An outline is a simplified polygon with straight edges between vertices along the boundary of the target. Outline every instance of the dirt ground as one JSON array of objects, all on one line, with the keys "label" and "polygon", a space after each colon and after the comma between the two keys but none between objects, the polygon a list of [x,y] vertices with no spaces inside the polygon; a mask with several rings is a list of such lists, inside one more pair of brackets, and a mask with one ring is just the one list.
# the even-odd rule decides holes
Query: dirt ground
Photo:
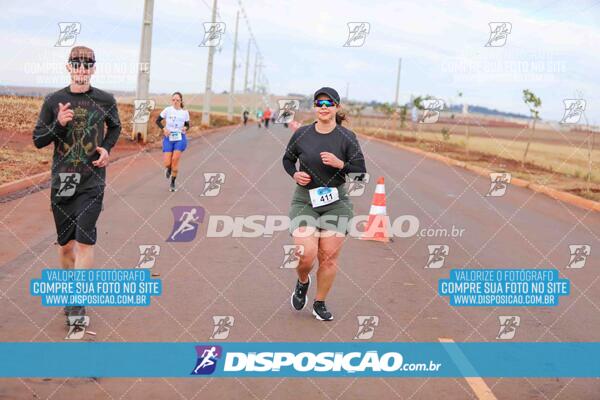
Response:
[{"label": "dirt ground", "polygon": [[[43,149],[36,149],[32,141],[32,134],[42,103],[42,98],[6,96],[0,96],[0,110],[4,111],[0,120],[0,162],[2,166],[0,170],[0,185],[50,170],[53,148],[49,146]],[[133,104],[119,104],[119,113],[122,125],[121,137],[111,153],[112,160],[149,148],[159,147],[163,136],[154,122],[161,110],[157,109],[152,111],[149,122],[148,141],[146,145],[135,142],[130,139],[133,115]],[[187,136],[194,137],[202,134],[207,128],[201,126],[201,112],[190,111],[191,128]],[[211,128],[223,126],[230,124],[224,115],[211,115]],[[239,117],[235,117],[233,123],[239,122]]]}]

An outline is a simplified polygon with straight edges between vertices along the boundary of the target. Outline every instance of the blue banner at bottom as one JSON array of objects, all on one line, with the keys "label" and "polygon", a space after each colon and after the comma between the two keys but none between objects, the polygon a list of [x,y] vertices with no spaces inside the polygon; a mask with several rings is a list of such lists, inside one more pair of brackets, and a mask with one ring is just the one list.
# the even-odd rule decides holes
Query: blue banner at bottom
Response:
[{"label": "blue banner at bottom", "polygon": [[231,342],[205,343],[0,343],[0,377],[243,377],[486,377],[600,377],[600,343],[533,343],[527,342],[509,343],[450,343],[330,342],[296,342],[250,343]]}]

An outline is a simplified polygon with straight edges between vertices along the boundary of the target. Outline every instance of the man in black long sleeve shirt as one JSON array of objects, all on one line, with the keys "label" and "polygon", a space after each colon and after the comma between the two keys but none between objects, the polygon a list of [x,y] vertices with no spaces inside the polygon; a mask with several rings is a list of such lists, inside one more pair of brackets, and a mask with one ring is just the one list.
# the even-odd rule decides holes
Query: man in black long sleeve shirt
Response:
[{"label": "man in black long sleeve shirt", "polygon": [[[44,101],[33,135],[33,142],[38,149],[53,143],[54,147],[52,170],[51,205],[56,227],[60,261],[64,269],[78,269],[91,268],[93,264],[93,247],[96,242],[96,222],[102,209],[106,173],[105,168],[108,164],[110,151],[118,141],[121,128],[116,101],[111,94],[90,86],[90,79],[95,70],[95,56],[93,51],[87,47],[77,46],[72,49],[68,59],[67,69],[71,75],[70,85],[47,96]],[[81,316],[85,314],[85,308],[77,305],[65,307],[65,313],[69,316]]]},{"label": "man in black long sleeve shirt", "polygon": [[[92,163],[102,156],[100,148],[109,153],[116,143],[119,137],[121,128],[116,101],[111,94],[91,86],[86,92],[72,92],[69,86],[47,96],[44,101],[33,135],[34,144],[38,149],[54,143],[54,150],[52,168],[52,187],[57,189],[61,187],[60,173],[81,173],[81,179],[78,185],[78,190],[105,186],[105,168]],[[73,112],[73,118],[66,126],[62,126],[57,119],[60,108],[65,106]],[[108,129],[105,136],[105,123]]]}]

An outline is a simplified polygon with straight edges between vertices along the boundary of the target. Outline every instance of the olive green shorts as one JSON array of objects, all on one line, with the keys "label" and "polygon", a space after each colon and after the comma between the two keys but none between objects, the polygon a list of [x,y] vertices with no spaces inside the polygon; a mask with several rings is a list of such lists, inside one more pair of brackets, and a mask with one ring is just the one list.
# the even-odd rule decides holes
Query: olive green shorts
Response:
[{"label": "olive green shorts", "polygon": [[350,200],[345,189],[345,185],[338,186],[339,200],[333,203],[315,208],[313,208],[310,199],[309,190],[303,186],[297,185],[292,198],[289,214],[290,222],[290,234],[299,227],[306,226],[312,226],[321,230],[330,230],[346,234],[349,221],[354,215],[353,210],[353,205]]}]

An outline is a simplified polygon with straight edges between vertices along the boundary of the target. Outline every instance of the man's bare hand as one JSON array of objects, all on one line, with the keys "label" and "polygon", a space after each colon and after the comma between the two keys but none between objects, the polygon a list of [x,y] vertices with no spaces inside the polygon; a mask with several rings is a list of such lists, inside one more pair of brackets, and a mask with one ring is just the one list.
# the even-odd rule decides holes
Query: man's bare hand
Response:
[{"label": "man's bare hand", "polygon": [[60,125],[64,127],[68,124],[68,122],[72,121],[74,114],[73,110],[70,109],[70,103],[66,103],[66,104],[59,103],[59,108],[58,112],[57,119]]},{"label": "man's bare hand", "polygon": [[100,157],[96,160],[92,162],[93,165],[97,167],[102,168],[107,166],[109,162],[109,154],[107,150],[101,147],[97,147],[96,150],[100,155]]}]

